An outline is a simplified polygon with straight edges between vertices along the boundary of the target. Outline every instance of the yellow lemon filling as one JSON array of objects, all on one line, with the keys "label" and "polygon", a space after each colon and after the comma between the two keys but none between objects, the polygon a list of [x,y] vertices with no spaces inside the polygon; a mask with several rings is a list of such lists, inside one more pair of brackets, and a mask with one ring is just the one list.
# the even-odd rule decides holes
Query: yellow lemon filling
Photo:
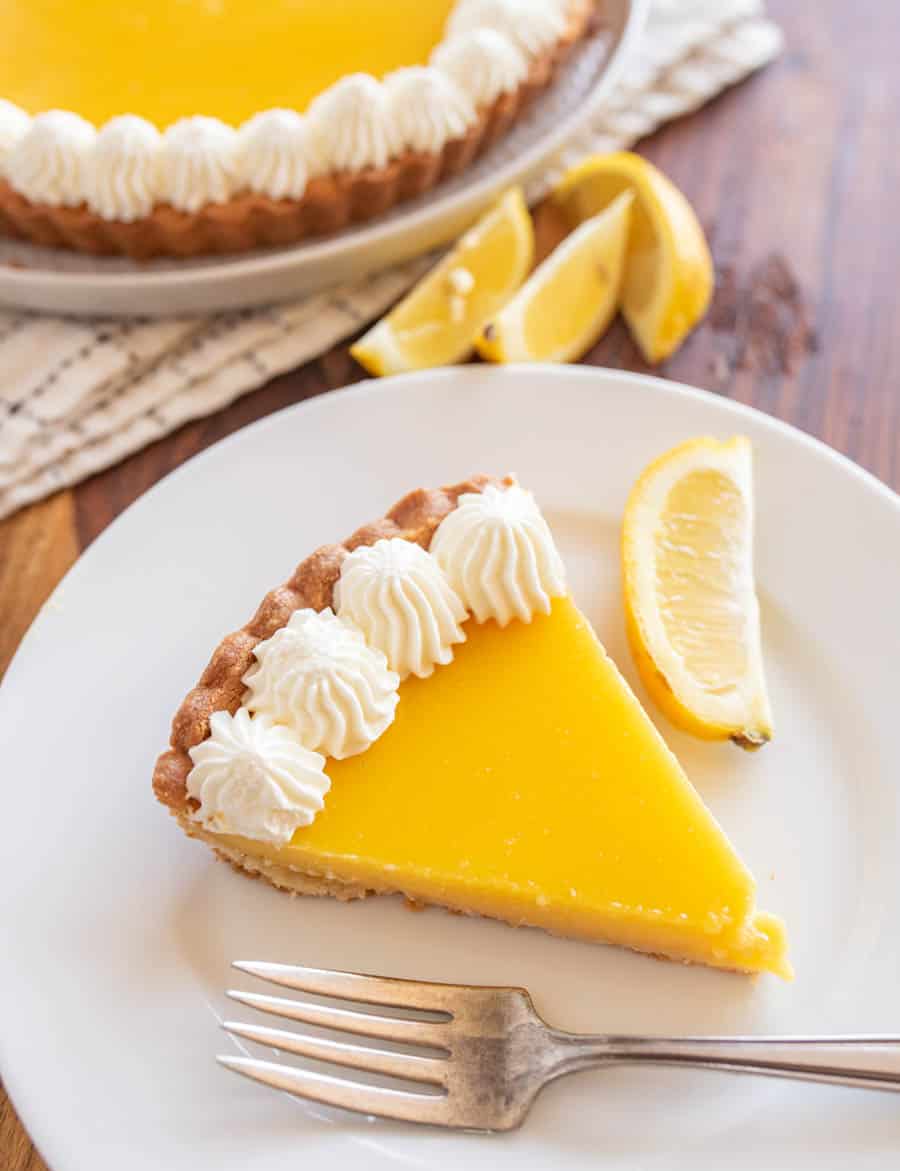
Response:
[{"label": "yellow lemon filling", "polygon": [[282,848],[231,836],[219,839],[225,847],[304,872],[519,923],[719,967],[791,976],[782,921],[755,909],[755,882],[573,602],[565,597],[529,624],[466,623],[467,641],[455,648],[455,660],[425,680],[412,677],[401,684],[396,721],[364,754],[326,765],[333,784],[321,814]]},{"label": "yellow lemon filling", "polygon": [[346,74],[365,71],[379,77],[396,68],[425,63],[441,37],[453,0],[392,0],[388,5],[369,0],[191,0],[93,0],[83,5],[61,0],[0,0],[0,96],[34,114],[50,109],[69,109],[98,124],[123,113],[138,114],[162,128],[182,117],[201,113],[234,125],[269,107],[304,109],[314,97]]}]

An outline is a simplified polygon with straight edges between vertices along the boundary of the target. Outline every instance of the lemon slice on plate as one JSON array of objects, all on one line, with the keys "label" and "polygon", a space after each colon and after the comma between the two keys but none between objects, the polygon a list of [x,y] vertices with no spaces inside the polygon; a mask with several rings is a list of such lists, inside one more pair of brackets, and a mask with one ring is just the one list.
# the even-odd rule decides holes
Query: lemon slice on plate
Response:
[{"label": "lemon slice on plate", "polygon": [[669,357],[707,310],[714,286],[713,267],[707,243],[695,213],[682,193],[654,166],[641,157],[628,151],[594,156],[569,171],[552,196],[572,223],[579,223],[597,214],[625,190],[632,190],[636,196],[621,301],[622,312],[645,358],[653,364]]},{"label": "lemon slice on plate", "polygon": [[527,281],[484,330],[476,344],[480,356],[494,362],[573,361],[589,350],[604,332],[616,310],[624,269],[633,194],[627,191],[618,196],[611,205],[576,228],[529,277]]},{"label": "lemon slice on plate", "polygon": [[631,492],[625,511],[622,544],[623,578],[628,636],[643,682],[655,701],[675,724],[704,739],[731,739],[745,748],[758,748],[772,738],[773,728],[763,669],[759,611],[753,575],[753,497],[751,444],[740,436],[723,442],[708,437],[688,441],[660,457],[644,472]]},{"label": "lemon slice on plate", "polygon": [[531,217],[520,189],[513,188],[467,232],[437,266],[426,275],[398,305],[351,347],[351,355],[371,373],[380,376],[451,364],[468,356],[481,329],[520,286],[531,268],[534,252],[534,235]]}]

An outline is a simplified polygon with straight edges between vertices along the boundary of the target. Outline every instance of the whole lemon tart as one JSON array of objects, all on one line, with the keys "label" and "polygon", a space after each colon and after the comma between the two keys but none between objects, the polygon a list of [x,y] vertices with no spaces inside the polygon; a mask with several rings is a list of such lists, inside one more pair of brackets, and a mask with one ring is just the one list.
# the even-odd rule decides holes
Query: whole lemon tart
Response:
[{"label": "whole lemon tart", "polygon": [[480,476],[448,488],[416,491],[342,544],[323,546],[300,564],[290,580],[267,595],[249,624],[225,638],[174,717],[170,747],[156,762],[153,789],[186,831],[236,867],[290,892],[350,899],[377,893],[401,893],[410,900],[724,969],[791,976],[783,922],[755,907],[755,882],[598,640],[568,591],[563,564],[535,498],[512,479]]},{"label": "whole lemon tart", "polygon": [[333,5],[314,0],[94,0],[88,5],[63,4],[58,0],[0,0],[0,232],[44,245],[142,258],[228,252],[293,242],[373,217],[462,171],[491,143],[507,132],[531,99],[551,83],[567,53],[596,25],[596,0],[343,0]]}]

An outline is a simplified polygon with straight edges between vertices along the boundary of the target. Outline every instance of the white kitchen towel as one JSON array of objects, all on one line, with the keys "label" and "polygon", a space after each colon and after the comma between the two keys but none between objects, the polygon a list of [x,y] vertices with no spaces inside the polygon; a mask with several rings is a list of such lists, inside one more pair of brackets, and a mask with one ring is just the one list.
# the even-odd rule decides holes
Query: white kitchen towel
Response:
[{"label": "white kitchen towel", "polygon": [[[79,481],[165,435],[191,419],[213,413],[278,374],[312,360],[383,312],[429,265],[427,256],[339,289],[288,304],[203,318],[146,321],[78,320],[0,310],[0,519],[25,505]],[[774,58],[781,48],[781,32],[766,16],[762,0],[654,0],[648,25],[625,77],[591,125],[570,142],[527,195],[539,199],[564,167],[588,153],[628,146],[663,123],[695,108]]]}]

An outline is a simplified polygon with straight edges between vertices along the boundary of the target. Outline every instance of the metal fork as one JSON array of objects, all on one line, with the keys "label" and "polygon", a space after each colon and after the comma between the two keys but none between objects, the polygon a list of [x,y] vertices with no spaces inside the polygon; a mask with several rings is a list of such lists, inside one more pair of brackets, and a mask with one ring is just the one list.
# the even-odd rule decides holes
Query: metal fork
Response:
[{"label": "metal fork", "polygon": [[441,984],[259,962],[235,962],[234,968],[278,985],[319,996],[419,1013],[419,1019],[231,990],[227,995],[239,1003],[293,1022],[429,1050],[431,1054],[397,1052],[278,1029],[225,1021],[223,1026],[232,1036],[305,1058],[419,1084],[419,1089],[404,1089],[359,1081],[247,1057],[219,1056],[220,1064],[256,1081],[306,1100],[377,1116],[467,1130],[504,1131],[520,1126],[538,1092],[557,1077],[587,1069],[627,1062],[744,1072],[875,1089],[900,1091],[900,1036],[764,1037],[651,1037],[573,1034],[550,1027],[538,1015],[525,989]]}]

